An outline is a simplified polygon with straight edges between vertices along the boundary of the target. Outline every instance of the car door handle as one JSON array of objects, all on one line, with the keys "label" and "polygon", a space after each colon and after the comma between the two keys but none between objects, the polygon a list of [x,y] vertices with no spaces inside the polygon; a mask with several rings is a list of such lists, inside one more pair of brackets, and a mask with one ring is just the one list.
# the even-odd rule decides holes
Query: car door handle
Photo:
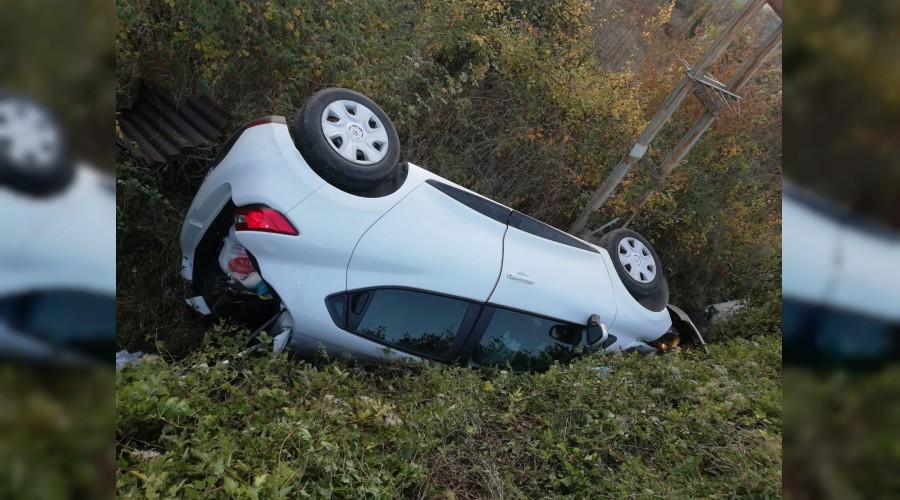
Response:
[{"label": "car door handle", "polygon": [[524,282],[532,285],[535,281],[523,273],[508,273],[507,277],[511,279]]}]

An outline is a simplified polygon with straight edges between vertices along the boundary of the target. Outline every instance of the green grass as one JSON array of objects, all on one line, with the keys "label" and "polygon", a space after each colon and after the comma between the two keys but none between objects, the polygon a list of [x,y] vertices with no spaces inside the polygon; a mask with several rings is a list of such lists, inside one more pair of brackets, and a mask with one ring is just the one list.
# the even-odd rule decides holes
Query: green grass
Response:
[{"label": "green grass", "polygon": [[221,352],[211,347],[184,361],[169,363],[156,356],[119,374],[117,384],[117,490],[122,496],[205,497],[439,497],[444,498],[569,496],[576,498],[639,496],[656,497],[743,496],[775,497],[781,495],[781,337],[765,334],[751,339],[735,338],[713,346],[709,355],[690,349],[661,356],[615,355],[584,358],[570,366],[556,366],[542,374],[519,374],[426,364],[365,367],[339,361],[311,364],[264,357],[239,360],[229,367],[217,365],[207,371],[189,367]]},{"label": "green grass", "polygon": [[900,445],[898,441],[897,423],[900,419],[900,387],[897,383],[900,367],[895,363],[863,372],[844,370],[811,371],[798,368],[786,368],[784,372],[785,401],[784,464],[786,496],[797,498],[886,498],[900,491]]}]

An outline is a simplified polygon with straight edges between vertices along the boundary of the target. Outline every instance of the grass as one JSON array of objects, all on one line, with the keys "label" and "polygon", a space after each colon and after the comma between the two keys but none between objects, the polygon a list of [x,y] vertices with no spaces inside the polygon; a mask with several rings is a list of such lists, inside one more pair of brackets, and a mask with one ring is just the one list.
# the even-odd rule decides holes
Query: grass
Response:
[{"label": "grass", "polygon": [[[157,356],[120,373],[117,382],[117,491],[122,496],[207,497],[295,497],[532,498],[550,496],[584,498],[638,496],[681,497],[718,496],[776,497],[781,495],[781,337],[764,334],[753,339],[733,338],[713,346],[709,355],[688,349],[661,356],[615,355],[590,357],[538,374],[515,374],[500,370],[484,371],[428,364],[367,367],[340,360],[313,364],[263,357],[239,360],[231,366],[216,365],[208,371],[189,367],[202,361],[215,359],[222,347],[209,347],[180,362],[168,362]],[[227,328],[218,331],[227,340]]]},{"label": "grass", "polygon": [[863,371],[838,370],[814,371],[797,368],[786,368],[784,372],[785,414],[784,447],[785,494],[795,498],[883,498],[900,491],[900,448],[897,437],[897,423],[900,418],[900,389],[897,384],[900,366],[895,364]]}]

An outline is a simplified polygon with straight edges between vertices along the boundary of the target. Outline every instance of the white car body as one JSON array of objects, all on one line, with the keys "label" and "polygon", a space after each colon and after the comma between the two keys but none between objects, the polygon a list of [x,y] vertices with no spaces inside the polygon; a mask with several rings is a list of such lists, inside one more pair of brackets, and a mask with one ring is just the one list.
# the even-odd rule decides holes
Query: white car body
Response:
[{"label": "white car body", "polygon": [[900,234],[872,220],[857,216],[828,200],[785,182],[783,196],[783,294],[782,325],[785,363],[802,363],[853,364],[857,366],[876,367],[885,362],[895,361],[900,351]]},{"label": "white car body", "polygon": [[783,239],[783,294],[785,299],[811,304],[881,319],[894,324],[900,324],[900,235],[882,227],[870,232],[846,220],[847,215],[835,205],[790,186],[786,186],[782,212],[784,230]]},{"label": "white car body", "polygon": [[459,298],[476,303],[509,308],[581,326],[597,313],[616,340],[606,351],[631,349],[654,351],[647,343],[661,337],[673,326],[668,310],[650,311],[633,299],[617,275],[606,250],[577,239],[586,249],[578,248],[526,232],[479,213],[436,188],[434,181],[488,200],[410,163],[405,181],[395,192],[381,197],[354,196],[330,185],[312,170],[294,144],[283,118],[245,128],[202,184],[188,212],[181,234],[182,274],[187,281],[194,280],[195,254],[202,238],[225,206],[263,205],[283,213],[299,232],[297,236],[249,231],[236,232],[237,239],[256,258],[262,278],[278,294],[287,312],[279,323],[293,330],[291,348],[300,351],[325,350],[331,356],[347,353],[367,361],[418,357],[391,348],[338,327],[329,312],[325,299],[335,294],[373,287],[418,289]]},{"label": "white car body", "polygon": [[[73,342],[91,342],[100,350],[94,353],[99,360],[107,348],[111,354],[114,346],[116,278],[116,211],[113,179],[85,165],[76,168],[71,184],[52,196],[37,197],[19,192],[7,186],[0,186],[0,212],[6,214],[4,221],[6,233],[0,245],[0,358],[65,363],[79,363],[85,361],[84,352],[71,347]],[[19,309],[19,300],[29,296],[29,307],[25,308],[44,331],[14,329],[3,315]],[[77,298],[81,296],[94,297],[86,310]],[[67,297],[65,304],[57,300],[62,295]]]},{"label": "white car body", "polygon": [[73,289],[114,297],[116,289],[115,248],[116,223],[115,192],[112,179],[85,165],[80,165],[70,186],[60,193],[49,197],[33,197],[0,185],[0,212],[6,214],[4,221],[6,235],[0,243],[0,298],[33,291],[49,289]]}]

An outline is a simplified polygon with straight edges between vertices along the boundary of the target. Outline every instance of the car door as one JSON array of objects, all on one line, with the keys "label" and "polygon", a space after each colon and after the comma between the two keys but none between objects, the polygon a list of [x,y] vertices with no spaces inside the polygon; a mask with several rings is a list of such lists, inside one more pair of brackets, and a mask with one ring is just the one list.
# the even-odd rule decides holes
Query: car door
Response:
[{"label": "car door", "polygon": [[340,301],[337,321],[341,321],[340,312],[345,311],[343,328],[361,338],[382,346],[420,357],[443,362],[448,362],[459,357],[459,353],[483,307],[482,304],[448,296],[417,290],[385,287],[360,290],[347,294],[345,300],[335,296],[329,300]]},{"label": "car door", "polygon": [[431,292],[482,303],[488,299],[497,282],[503,259],[503,238],[506,231],[506,218],[510,210],[471,192],[438,180],[430,180],[419,186],[375,223],[362,237],[353,252],[347,271],[347,293],[366,288],[379,287],[405,288]]},{"label": "car door", "polygon": [[519,310],[578,324],[585,324],[591,314],[598,314],[607,325],[612,324],[616,315],[616,305],[610,274],[598,249],[580,240],[518,212],[513,211],[510,217],[504,243],[504,256],[500,279],[489,299],[490,304]]},{"label": "car door", "polygon": [[567,322],[519,311],[492,306],[486,306],[473,327],[473,334],[462,348],[459,357],[471,366],[480,367],[508,367],[515,371],[541,371],[550,367],[554,362],[567,363],[576,355],[575,347],[584,347],[586,326]]}]

